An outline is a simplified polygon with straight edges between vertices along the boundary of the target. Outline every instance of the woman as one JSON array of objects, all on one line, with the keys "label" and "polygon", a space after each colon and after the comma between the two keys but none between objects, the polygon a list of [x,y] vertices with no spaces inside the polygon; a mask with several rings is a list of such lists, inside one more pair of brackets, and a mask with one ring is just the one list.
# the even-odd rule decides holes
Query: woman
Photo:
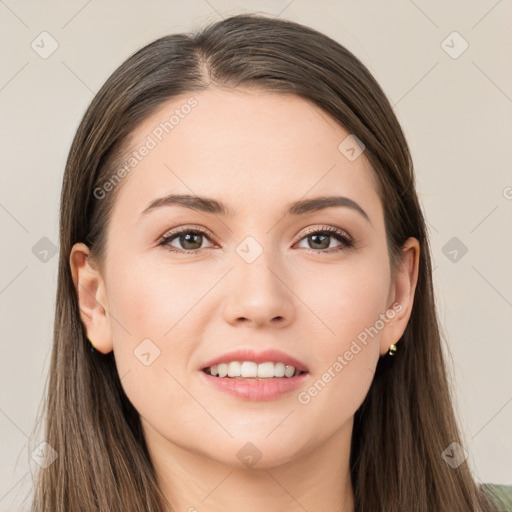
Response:
[{"label": "woman", "polygon": [[58,456],[38,476],[33,511],[68,511],[261,510],[450,512],[498,510],[471,475],[453,412],[435,308],[428,240],[407,143],[389,102],[371,74],[348,50],[324,35],[296,23],[241,14],[224,20],[193,35],[179,34],[160,38],[134,54],[113,73],[93,100],[78,129],[67,160],[61,199],[61,246],[54,342],[50,373],[45,440]]}]

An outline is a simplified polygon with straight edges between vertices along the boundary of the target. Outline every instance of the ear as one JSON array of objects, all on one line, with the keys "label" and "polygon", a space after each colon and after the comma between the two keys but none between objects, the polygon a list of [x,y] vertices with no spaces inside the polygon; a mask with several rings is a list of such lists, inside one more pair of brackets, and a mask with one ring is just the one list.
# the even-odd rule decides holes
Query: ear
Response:
[{"label": "ear", "polygon": [[[401,261],[398,266],[396,274],[390,290],[388,310],[386,314],[390,319],[387,323],[382,331],[380,343],[380,356],[385,355],[388,351],[391,345],[397,342],[403,334],[407,326],[412,310],[419,269],[420,247],[417,238],[410,237],[404,244],[402,248],[402,256]],[[397,349],[401,350],[398,344]]]},{"label": "ear", "polygon": [[72,248],[70,255],[70,263],[73,281],[78,298],[81,319],[84,325],[88,338],[97,350],[106,354],[113,349],[112,336],[105,284],[100,272],[93,263],[89,248],[84,243],[77,243]]}]

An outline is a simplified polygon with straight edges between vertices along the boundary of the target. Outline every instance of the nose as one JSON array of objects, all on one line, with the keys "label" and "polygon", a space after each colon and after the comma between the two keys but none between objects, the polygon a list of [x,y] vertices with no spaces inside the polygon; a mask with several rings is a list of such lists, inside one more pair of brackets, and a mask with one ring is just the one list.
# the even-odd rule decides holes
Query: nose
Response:
[{"label": "nose", "polygon": [[226,296],[223,309],[224,320],[233,325],[248,324],[258,327],[269,326],[283,328],[293,322],[296,309],[294,302],[296,298],[286,272],[283,272],[280,266],[273,263],[264,251],[255,262],[247,263],[241,259],[237,261],[228,278],[230,285],[226,290]]}]

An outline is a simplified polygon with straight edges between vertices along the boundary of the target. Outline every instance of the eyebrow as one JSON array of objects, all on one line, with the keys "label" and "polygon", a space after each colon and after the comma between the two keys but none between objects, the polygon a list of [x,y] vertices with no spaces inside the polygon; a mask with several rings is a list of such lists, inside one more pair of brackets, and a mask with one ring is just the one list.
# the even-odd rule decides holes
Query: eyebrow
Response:
[{"label": "eyebrow", "polygon": [[[235,217],[237,212],[228,207],[222,203],[212,198],[198,196],[185,194],[172,194],[153,200],[143,211],[141,215],[146,214],[155,209],[165,206],[180,206],[206,213]],[[360,205],[348,197],[342,196],[323,196],[309,199],[305,199],[290,203],[286,207],[283,213],[284,216],[288,215],[297,216],[318,211],[329,208],[336,207],[347,207],[356,211],[366,219],[371,224],[370,218]]]}]

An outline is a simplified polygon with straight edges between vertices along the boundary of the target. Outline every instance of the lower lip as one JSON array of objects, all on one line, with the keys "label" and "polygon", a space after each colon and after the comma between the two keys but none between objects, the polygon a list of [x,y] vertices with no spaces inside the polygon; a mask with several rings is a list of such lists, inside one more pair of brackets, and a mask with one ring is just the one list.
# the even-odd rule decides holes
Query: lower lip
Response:
[{"label": "lower lip", "polygon": [[246,400],[259,401],[274,400],[295,390],[303,385],[308,373],[303,373],[294,377],[271,378],[265,379],[241,378],[223,378],[211,376],[203,371],[199,371],[208,382],[219,390],[236,397]]}]

